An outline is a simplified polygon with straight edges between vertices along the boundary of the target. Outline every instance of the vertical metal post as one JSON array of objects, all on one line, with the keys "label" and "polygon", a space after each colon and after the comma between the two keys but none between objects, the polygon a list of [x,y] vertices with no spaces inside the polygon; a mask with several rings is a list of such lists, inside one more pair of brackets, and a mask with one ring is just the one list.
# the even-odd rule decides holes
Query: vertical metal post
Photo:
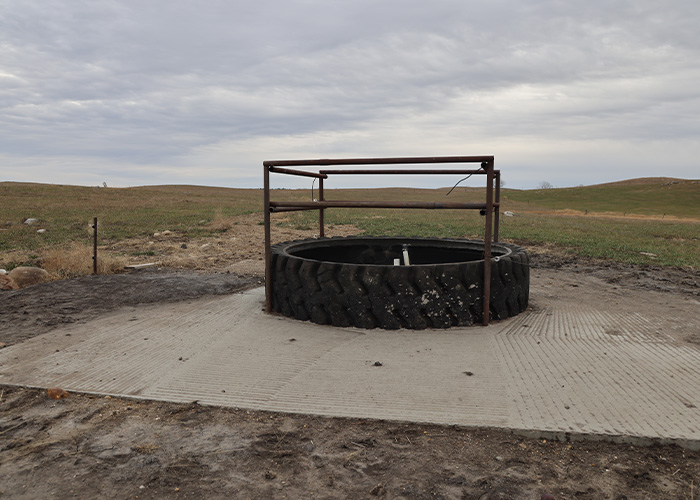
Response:
[{"label": "vertical metal post", "polygon": [[270,313],[272,309],[272,290],[271,249],[270,206],[270,175],[269,168],[264,165],[264,226],[265,248],[265,312]]},{"label": "vertical metal post", "polygon": [[485,232],[484,239],[485,250],[484,251],[484,272],[483,295],[483,315],[482,326],[489,326],[490,299],[491,285],[491,254],[492,232],[493,198],[494,164],[492,160],[485,165],[487,181],[486,192]]},{"label": "vertical metal post", "polygon": [[[320,207],[319,212],[319,237],[325,237],[324,216],[325,209]],[[324,179],[319,177],[319,201],[324,201]]]},{"label": "vertical metal post", "polygon": [[93,274],[98,274],[97,267],[97,231],[98,233],[97,226],[97,217],[94,217],[93,222],[93,227],[94,231],[93,236]]},{"label": "vertical metal post", "polygon": [[497,205],[495,208],[494,225],[494,230],[493,241],[498,243],[499,239],[499,233],[500,211],[500,171],[495,171],[495,201]]}]

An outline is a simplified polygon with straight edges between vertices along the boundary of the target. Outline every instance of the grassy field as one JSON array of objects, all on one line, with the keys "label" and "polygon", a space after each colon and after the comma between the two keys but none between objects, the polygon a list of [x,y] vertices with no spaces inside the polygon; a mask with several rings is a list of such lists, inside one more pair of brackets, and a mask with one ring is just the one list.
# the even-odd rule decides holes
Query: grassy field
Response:
[{"label": "grassy field", "polygon": [[[657,178],[586,187],[520,191],[505,188],[502,193],[502,211],[514,211],[514,217],[501,217],[501,239],[528,245],[550,245],[575,255],[609,259],[630,263],[700,268],[700,181]],[[231,224],[216,224],[244,214],[260,213],[262,218],[262,190],[215,188],[192,186],[167,186],[124,188],[98,188],[20,183],[0,183],[0,267],[10,268],[22,264],[15,255],[23,251],[29,259],[41,252],[73,243],[90,244],[92,217],[98,217],[100,244],[145,236],[166,229],[187,237],[216,237]],[[483,217],[471,211],[376,210],[327,210],[327,225],[351,224],[366,234],[483,237]],[[447,189],[428,190],[401,188],[326,191],[326,199],[445,201],[483,201],[483,189],[459,187],[446,199]],[[314,227],[317,223],[317,213],[302,212],[272,217],[276,224],[285,224],[300,228]],[[272,193],[275,200],[312,199],[310,190],[281,190]],[[22,224],[29,216],[40,220],[33,225]],[[36,233],[40,227],[45,233]]]},{"label": "grassy field", "polygon": [[528,206],[532,205],[551,210],[569,209],[584,212],[606,213],[627,215],[666,216],[700,219],[700,181],[660,178],[648,178],[591,186],[570,188],[530,190],[525,191],[511,190],[506,192],[507,201]]}]

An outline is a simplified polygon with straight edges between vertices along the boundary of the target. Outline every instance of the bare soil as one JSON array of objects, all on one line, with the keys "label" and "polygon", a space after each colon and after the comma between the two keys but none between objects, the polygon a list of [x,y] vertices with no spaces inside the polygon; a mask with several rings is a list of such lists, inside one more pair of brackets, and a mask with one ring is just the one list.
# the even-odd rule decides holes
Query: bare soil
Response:
[{"label": "bare soil", "polygon": [[5,387],[1,405],[0,489],[3,499],[74,498],[166,499],[171,498],[285,498],[530,499],[539,500],[546,493],[557,499],[693,499],[700,476],[700,454],[671,446],[640,447],[596,442],[563,443],[517,437],[501,431],[460,429],[453,427],[307,416],[156,402],[137,401],[76,394],[57,401],[49,399],[45,390]]},{"label": "bare soil", "polygon": [[[121,498],[125,499],[208,498],[282,498],[535,499],[545,498],[566,499],[691,499],[700,497],[700,453],[669,445],[644,447],[595,441],[565,443],[519,437],[505,431],[275,413],[75,394],[60,400],[50,399],[45,390],[0,385],[0,498]],[[219,246],[230,250],[228,257],[208,262],[208,271],[155,267],[119,275],[92,276],[46,283],[0,295],[0,343],[8,346],[45,333],[65,323],[84,322],[117,308],[157,302],[187,300],[205,295],[231,293],[262,284],[262,265],[257,224],[251,224],[251,238],[236,234],[244,249],[236,254],[230,241]],[[554,273],[566,277],[567,294],[577,293],[576,280],[593,277],[612,284],[627,294],[661,294],[669,301],[700,301],[700,273],[676,269],[628,266],[602,261],[580,260],[547,248],[530,248],[533,272],[546,279]],[[191,241],[167,241],[175,253],[180,246],[200,245]],[[306,237],[305,231],[290,231],[281,238]]]}]

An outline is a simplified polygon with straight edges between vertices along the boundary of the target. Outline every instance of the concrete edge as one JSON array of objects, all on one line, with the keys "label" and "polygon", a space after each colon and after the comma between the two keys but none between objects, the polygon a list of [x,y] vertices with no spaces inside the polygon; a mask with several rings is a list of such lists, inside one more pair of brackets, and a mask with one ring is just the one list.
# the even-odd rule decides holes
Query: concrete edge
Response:
[{"label": "concrete edge", "polygon": [[[403,423],[422,424],[457,428],[465,430],[491,430],[533,439],[545,439],[562,443],[587,441],[594,442],[603,442],[648,447],[654,446],[673,445],[692,451],[700,451],[700,439],[670,438],[650,436],[592,433],[528,429],[505,427],[439,423],[430,421],[383,419],[340,416],[329,414],[298,411],[271,410],[242,406],[224,406],[206,403],[202,403],[197,400],[189,401],[176,401],[131,395],[85,391],[68,391],[72,394],[115,397],[128,400],[162,402],[187,405],[195,404],[218,408],[231,408],[237,410],[243,410],[293,415],[318,416],[326,418],[334,418],[346,420],[372,420],[383,422],[399,424]],[[47,390],[51,387],[22,384],[0,383],[0,387],[17,387],[31,389]]]}]

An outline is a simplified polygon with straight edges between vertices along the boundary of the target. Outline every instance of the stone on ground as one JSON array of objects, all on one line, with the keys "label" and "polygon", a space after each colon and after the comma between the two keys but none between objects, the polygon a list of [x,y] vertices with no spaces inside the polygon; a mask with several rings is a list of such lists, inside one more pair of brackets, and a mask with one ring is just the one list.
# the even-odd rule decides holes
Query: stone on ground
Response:
[{"label": "stone on ground", "polygon": [[15,290],[19,288],[19,287],[15,281],[10,277],[9,276],[0,274],[0,290]]},{"label": "stone on ground", "polygon": [[42,269],[35,267],[25,266],[21,266],[13,269],[8,275],[17,284],[19,288],[23,288],[44,282],[49,279],[49,273]]}]

